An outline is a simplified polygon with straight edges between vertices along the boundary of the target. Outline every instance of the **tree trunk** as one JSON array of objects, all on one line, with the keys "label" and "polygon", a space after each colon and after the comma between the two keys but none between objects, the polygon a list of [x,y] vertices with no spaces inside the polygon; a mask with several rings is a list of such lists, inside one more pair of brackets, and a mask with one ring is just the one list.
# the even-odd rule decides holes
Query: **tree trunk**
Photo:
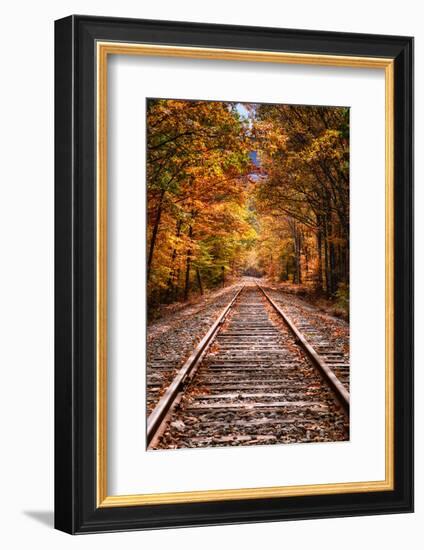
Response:
[{"label": "tree trunk", "polygon": [[324,290],[323,285],[322,261],[322,235],[321,228],[319,228],[317,234],[317,241],[318,263],[318,286],[320,290]]},{"label": "tree trunk", "polygon": [[[188,299],[190,288],[190,276],[191,258],[192,252],[191,248],[191,244],[190,242],[188,250],[187,248],[186,267],[185,279],[184,296],[184,301],[187,301]],[[193,233],[192,227],[190,224],[188,235],[191,240]]]},{"label": "tree trunk", "polygon": [[344,280],[348,285],[350,282],[350,244],[349,233],[347,236],[346,242],[343,249],[344,253]]},{"label": "tree trunk", "polygon": [[200,271],[198,267],[196,267],[196,271],[197,281],[200,292],[200,293],[203,297],[203,288],[201,278]]},{"label": "tree trunk", "polygon": [[329,244],[329,266],[330,276],[329,280],[330,284],[330,294],[333,295],[337,289],[337,285],[338,283],[337,278],[337,274],[335,253],[334,236],[333,229],[333,225],[331,217],[327,222],[327,237]]},{"label": "tree trunk", "polygon": [[303,281],[302,274],[301,256],[302,250],[302,235],[299,230],[297,233],[298,243],[298,284],[302,284],[302,279]]},{"label": "tree trunk", "polygon": [[162,190],[161,193],[156,215],[155,221],[153,229],[152,234],[149,251],[147,266],[147,280],[149,280],[151,272],[151,268],[153,257],[156,240],[161,218],[163,205],[163,201],[165,194],[165,190]]},{"label": "tree trunk", "polygon": [[337,288],[338,281],[337,280],[337,275],[335,261],[335,249],[334,244],[330,239],[329,248],[330,269],[331,271],[331,294],[333,295],[335,292]]},{"label": "tree trunk", "polygon": [[175,281],[176,281],[173,290],[173,301],[175,301],[179,298],[180,292],[180,284],[181,268],[179,267],[176,274]]},{"label": "tree trunk", "polygon": [[[177,250],[178,249],[174,248],[172,253],[171,260],[171,268],[169,277],[167,283],[167,293],[169,297],[171,297],[173,293],[173,289],[175,285],[175,268],[174,264],[177,256]],[[182,220],[178,220],[176,227],[176,237],[179,238],[181,232]]]},{"label": "tree trunk", "polygon": [[324,229],[324,252],[325,274],[325,287],[327,296],[330,296],[331,292],[331,273],[329,261],[328,242],[328,234],[327,221],[325,218]]},{"label": "tree trunk", "polygon": [[309,251],[308,246],[304,244],[303,249],[305,260],[305,271],[304,269],[305,275],[305,280],[308,281],[309,279]]},{"label": "tree trunk", "polygon": [[300,239],[300,235],[298,230],[295,226],[294,233],[294,237],[295,259],[295,284],[301,284],[302,280],[301,274],[301,270],[300,247],[301,246]]}]

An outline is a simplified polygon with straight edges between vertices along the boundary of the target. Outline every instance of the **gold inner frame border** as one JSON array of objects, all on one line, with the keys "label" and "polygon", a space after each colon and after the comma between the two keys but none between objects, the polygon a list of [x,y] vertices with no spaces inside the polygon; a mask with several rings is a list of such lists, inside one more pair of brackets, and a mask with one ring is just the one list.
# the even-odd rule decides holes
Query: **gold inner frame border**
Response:
[{"label": "gold inner frame border", "polygon": [[[394,490],[394,178],[394,60],[390,58],[379,58],[244,50],[157,45],[134,43],[96,41],[97,83],[96,95],[97,107],[96,119],[97,138],[96,181],[97,195],[96,222],[97,242],[96,266],[97,278],[96,314],[97,321],[96,352],[97,408],[96,413],[97,507],[113,507],[202,502],[315,495],[384,491]],[[259,62],[361,68],[384,69],[385,73],[385,283],[385,474],[385,480],[321,484],[208,490],[179,492],[120,495],[109,496],[107,489],[107,182],[107,64],[109,55],[128,55]]]}]

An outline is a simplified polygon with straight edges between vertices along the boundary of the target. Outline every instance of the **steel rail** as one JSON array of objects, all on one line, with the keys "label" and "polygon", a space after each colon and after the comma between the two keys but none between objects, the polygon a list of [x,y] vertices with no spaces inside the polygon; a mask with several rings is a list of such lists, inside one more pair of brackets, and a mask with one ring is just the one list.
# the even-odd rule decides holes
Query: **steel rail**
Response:
[{"label": "steel rail", "polygon": [[223,310],[187,360],[180,369],[176,376],[147,419],[147,445],[148,447],[157,432],[179,393],[183,387],[185,382],[192,376],[196,367],[199,363],[202,356],[211,344],[225,320],[229,312],[245,286],[244,284],[236,293],[227,306]]},{"label": "steel rail", "polygon": [[348,415],[350,406],[350,397],[349,393],[345,387],[336,376],[331,369],[315,350],[287,315],[272,299],[262,287],[257,283],[256,283],[258,287],[262,292],[265,297],[274,309],[283,320],[293,334],[315,366],[317,367],[331,387],[341,405]]}]

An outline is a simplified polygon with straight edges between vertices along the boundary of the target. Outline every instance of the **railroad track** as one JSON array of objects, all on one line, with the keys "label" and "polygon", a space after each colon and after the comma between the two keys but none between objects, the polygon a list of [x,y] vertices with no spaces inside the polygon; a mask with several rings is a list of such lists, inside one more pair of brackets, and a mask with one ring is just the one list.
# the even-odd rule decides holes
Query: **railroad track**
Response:
[{"label": "railroad track", "polygon": [[243,286],[234,296],[180,370],[154,408],[147,421],[147,441],[149,449],[250,445],[277,443],[348,440],[349,436],[349,396],[347,388],[336,376],[327,360],[330,355],[322,355],[313,347],[305,334],[258,284]]},{"label": "railroad track", "polygon": [[347,390],[349,392],[350,382],[349,378],[350,369],[348,352],[344,349],[341,344],[334,341],[334,338],[328,338],[329,334],[325,327],[319,325],[319,321],[312,322],[310,316],[304,310],[309,309],[307,305],[300,308],[294,303],[289,295],[277,294],[278,298],[273,299],[273,294],[275,291],[271,289],[268,293],[275,304],[280,307],[289,323],[295,326],[304,336],[307,341],[313,348],[319,356],[321,362],[327,365]]},{"label": "railroad track", "polygon": [[[177,312],[176,319],[173,318],[172,326],[165,325],[160,333],[155,337],[148,331],[148,338],[146,372],[147,398],[146,408],[148,415],[152,412],[163,393],[178,373],[185,359],[196,346],[198,341],[208,329],[213,320],[228,304],[235,291],[224,291],[221,295],[215,296],[213,300],[208,300],[205,306],[190,306],[183,312]],[[165,333],[169,333],[170,338],[164,338]],[[158,343],[153,342],[157,339]]]}]

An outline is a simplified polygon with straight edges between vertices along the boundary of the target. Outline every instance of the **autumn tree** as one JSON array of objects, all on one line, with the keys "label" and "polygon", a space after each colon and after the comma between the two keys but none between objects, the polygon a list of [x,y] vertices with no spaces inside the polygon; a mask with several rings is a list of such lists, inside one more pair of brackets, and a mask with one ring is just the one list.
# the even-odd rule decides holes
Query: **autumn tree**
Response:
[{"label": "autumn tree", "polygon": [[[299,283],[311,277],[318,287],[333,295],[340,287],[349,283],[349,144],[348,140],[349,112],[347,108],[295,106],[283,105],[259,105],[255,111],[255,135],[261,155],[261,164],[266,175],[257,189],[257,208],[263,214],[271,215],[279,220],[284,234],[289,236],[289,241],[280,246],[281,265],[279,271],[280,279],[291,275],[294,282]],[[290,254],[295,255],[292,262]]]},{"label": "autumn tree", "polygon": [[231,102],[171,100],[155,99],[147,101],[147,245],[146,256],[149,305],[154,306],[160,303],[188,299],[193,291],[201,294],[242,274],[256,274],[300,285],[310,285],[332,297],[343,290],[348,290],[349,280],[349,109],[340,107],[243,104],[243,109]]},{"label": "autumn tree", "polygon": [[151,302],[188,298],[192,284],[202,293],[204,285],[212,286],[218,283],[223,271],[231,271],[237,268],[236,256],[240,254],[240,245],[251,237],[251,228],[244,218],[244,203],[250,162],[244,124],[232,103],[219,102],[169,100],[149,100],[147,106],[147,181],[148,203],[147,268],[149,296]]}]

